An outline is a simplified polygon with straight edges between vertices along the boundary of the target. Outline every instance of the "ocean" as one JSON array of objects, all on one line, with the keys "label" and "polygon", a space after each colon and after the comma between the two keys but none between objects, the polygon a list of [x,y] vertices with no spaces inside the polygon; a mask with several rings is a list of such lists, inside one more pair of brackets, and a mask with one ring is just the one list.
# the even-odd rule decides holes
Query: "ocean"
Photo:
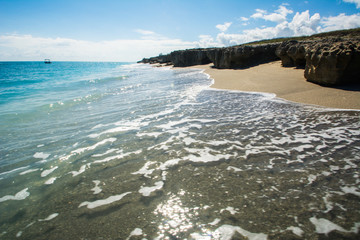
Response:
[{"label": "ocean", "polygon": [[244,239],[359,239],[360,217],[360,111],[330,109],[289,102],[267,94],[217,90],[210,88],[213,80],[201,70],[187,69],[156,68],[146,64],[95,62],[54,62],[48,65],[41,62],[0,62],[0,239]]}]

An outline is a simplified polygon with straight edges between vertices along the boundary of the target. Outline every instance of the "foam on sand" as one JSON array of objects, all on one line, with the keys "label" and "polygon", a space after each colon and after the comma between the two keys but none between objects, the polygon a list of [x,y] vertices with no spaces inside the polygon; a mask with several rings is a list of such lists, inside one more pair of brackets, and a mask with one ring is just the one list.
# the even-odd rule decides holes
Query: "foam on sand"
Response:
[{"label": "foam on sand", "polygon": [[93,191],[93,194],[99,194],[102,190],[99,186],[100,183],[102,183],[98,180],[94,180],[93,182],[95,185],[95,187],[90,190]]},{"label": "foam on sand", "polygon": [[86,168],[90,168],[90,164],[91,165],[89,162],[88,164],[82,165],[79,170],[80,171],[72,171],[70,172],[73,176],[74,177],[78,175],[83,173],[84,171],[85,173]]},{"label": "foam on sand", "polygon": [[87,208],[91,209],[105,205],[107,205],[120,200],[127,195],[131,193],[132,192],[125,192],[125,193],[118,195],[111,196],[105,199],[99,200],[93,201],[95,202],[90,202],[86,201],[80,204],[79,207],[87,206]]},{"label": "foam on sand", "polygon": [[30,197],[30,193],[28,192],[28,188],[26,188],[13,195],[7,195],[3,197],[0,198],[0,202],[3,202],[9,200],[23,200],[27,198],[29,195]]},{"label": "foam on sand", "polygon": [[252,233],[237,226],[227,225],[222,225],[222,226],[215,230],[214,234],[212,235],[216,238],[215,239],[227,240],[231,240],[234,234],[237,232],[250,240],[265,240],[267,239],[267,235],[262,233]]},{"label": "foam on sand", "polygon": [[41,173],[41,177],[45,177],[50,174],[58,168],[58,166],[54,166],[56,167],[53,167],[47,170],[45,170]]},{"label": "foam on sand", "polygon": [[140,193],[144,196],[150,196],[151,193],[160,189],[163,187],[164,183],[163,181],[159,181],[155,183],[155,186],[149,187],[141,187],[139,191],[139,193]]},{"label": "foam on sand", "polygon": [[49,221],[55,218],[60,214],[58,213],[54,213],[50,215],[46,218],[44,219],[39,219],[38,221],[42,222],[43,221]]},{"label": "foam on sand", "polygon": [[311,217],[313,218],[310,218],[311,223],[316,226],[316,232],[320,234],[328,234],[332,231],[336,230],[341,232],[350,233],[358,233],[359,231],[360,223],[355,223],[351,230],[347,230],[340,226],[326,219],[322,218],[317,219],[316,217]]},{"label": "foam on sand", "polygon": [[50,185],[54,183],[57,178],[58,177],[53,177],[49,179],[45,182],[46,185]]},{"label": "foam on sand", "polygon": [[130,234],[128,238],[126,240],[132,239],[130,238],[133,236],[139,236],[143,235],[143,233],[142,229],[139,228],[135,228]]}]

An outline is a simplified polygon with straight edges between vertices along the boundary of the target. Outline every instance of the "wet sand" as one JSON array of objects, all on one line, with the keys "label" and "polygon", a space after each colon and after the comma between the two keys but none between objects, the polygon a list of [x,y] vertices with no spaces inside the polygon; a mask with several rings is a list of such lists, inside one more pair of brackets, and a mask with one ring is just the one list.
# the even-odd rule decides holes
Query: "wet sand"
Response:
[{"label": "wet sand", "polygon": [[350,86],[345,89],[325,87],[306,81],[303,69],[287,68],[281,66],[281,60],[269,63],[260,65],[246,69],[237,70],[229,69],[218,69],[212,68],[213,64],[195,66],[191,68],[198,68],[205,69],[205,73],[209,74],[215,81],[211,88],[235,90],[250,92],[260,92],[273,93],[280,98],[295,102],[322,106],[331,108],[350,109],[360,109],[360,96],[359,85],[355,86]]}]

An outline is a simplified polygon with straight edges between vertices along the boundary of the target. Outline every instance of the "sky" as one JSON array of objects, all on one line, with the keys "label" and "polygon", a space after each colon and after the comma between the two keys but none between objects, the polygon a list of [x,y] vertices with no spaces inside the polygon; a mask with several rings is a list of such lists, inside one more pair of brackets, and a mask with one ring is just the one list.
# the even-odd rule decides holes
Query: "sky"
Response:
[{"label": "sky", "polygon": [[165,54],[175,50],[204,47],[221,47],[235,45],[258,40],[284,37],[310,35],[321,32],[360,27],[360,0],[216,0],[58,0],[0,0],[0,61],[41,61],[46,58],[56,61],[103,61],[134,62],[143,58]]}]

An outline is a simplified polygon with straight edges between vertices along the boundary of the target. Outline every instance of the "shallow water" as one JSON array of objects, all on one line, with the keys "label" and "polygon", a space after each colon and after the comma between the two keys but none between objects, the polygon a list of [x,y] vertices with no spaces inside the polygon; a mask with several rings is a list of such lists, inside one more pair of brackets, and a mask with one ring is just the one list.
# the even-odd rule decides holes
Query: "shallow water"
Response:
[{"label": "shallow water", "polygon": [[[325,109],[286,102],[271,95],[214,90],[209,88],[211,80],[199,70],[181,70],[165,68],[153,68],[147,65],[102,64],[101,66],[75,65],[63,72],[55,63],[51,67],[60,69],[40,84],[29,84],[36,93],[27,91],[28,86],[15,97],[3,97],[1,106],[0,169],[0,239],[241,239],[245,237],[252,239],[359,239],[360,216],[359,209],[360,112]],[[47,83],[60,79],[55,87]],[[13,91],[21,91],[12,85]]]}]

